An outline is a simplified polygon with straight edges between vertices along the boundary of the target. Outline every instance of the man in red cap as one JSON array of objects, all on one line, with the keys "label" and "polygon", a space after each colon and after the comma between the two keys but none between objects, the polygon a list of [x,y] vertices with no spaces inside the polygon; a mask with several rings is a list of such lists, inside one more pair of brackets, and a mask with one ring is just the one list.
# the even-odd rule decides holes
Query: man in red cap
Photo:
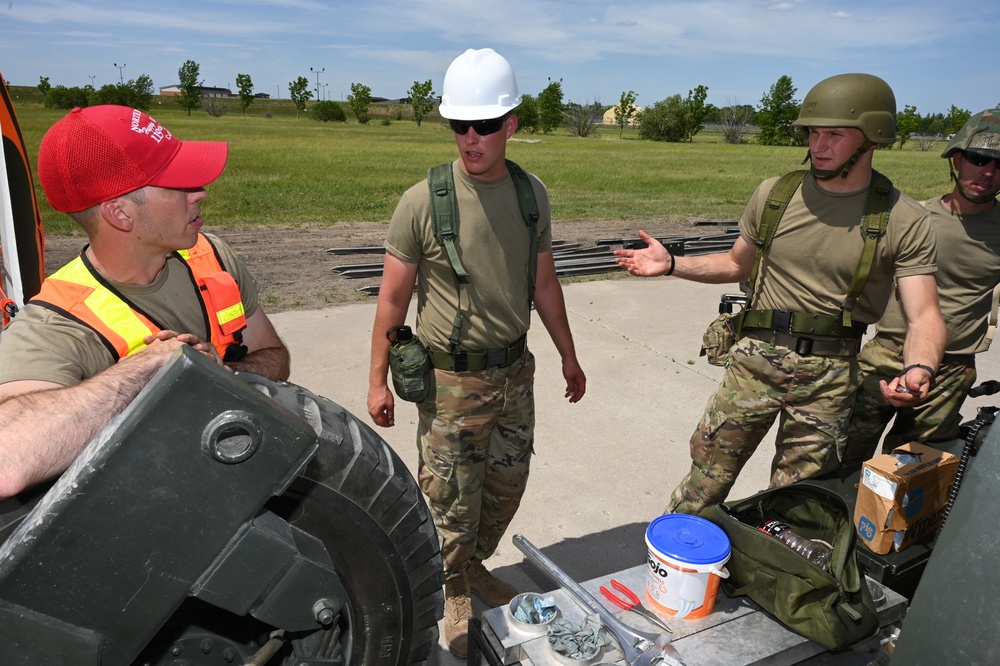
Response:
[{"label": "man in red cap", "polygon": [[42,140],[38,162],[39,179],[52,208],[67,214],[83,228],[90,240],[79,256],[48,278],[0,336],[0,422],[4,423],[4,436],[0,442],[0,498],[12,496],[65,470],[100,429],[127,405],[177,348],[187,344],[227,367],[283,381],[289,374],[289,353],[258,303],[258,284],[247,268],[223,241],[202,232],[201,201],[207,196],[204,187],[222,174],[229,150],[225,142],[181,141],[148,115],[136,109],[108,105],[74,110],[53,125]]}]

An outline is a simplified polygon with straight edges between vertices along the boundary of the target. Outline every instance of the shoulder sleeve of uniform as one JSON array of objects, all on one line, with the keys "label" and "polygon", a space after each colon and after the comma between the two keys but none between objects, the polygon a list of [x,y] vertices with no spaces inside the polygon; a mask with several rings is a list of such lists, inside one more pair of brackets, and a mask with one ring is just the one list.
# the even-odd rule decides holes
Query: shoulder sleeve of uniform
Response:
[{"label": "shoulder sleeve of uniform", "polygon": [[925,208],[908,196],[895,190],[886,236],[893,254],[894,274],[899,277],[932,273],[936,272],[936,240],[930,220],[930,215]]},{"label": "shoulder sleeve of uniform", "polygon": [[411,187],[402,195],[391,218],[385,244],[386,250],[402,261],[409,263],[418,263],[425,252],[425,247],[428,242],[434,242],[432,228],[428,183],[426,178]]},{"label": "shoulder sleeve of uniform", "polygon": [[114,363],[114,359],[93,331],[48,309],[28,303],[17,315],[0,337],[0,383],[24,380],[46,381],[66,386],[76,384],[106,369]]}]

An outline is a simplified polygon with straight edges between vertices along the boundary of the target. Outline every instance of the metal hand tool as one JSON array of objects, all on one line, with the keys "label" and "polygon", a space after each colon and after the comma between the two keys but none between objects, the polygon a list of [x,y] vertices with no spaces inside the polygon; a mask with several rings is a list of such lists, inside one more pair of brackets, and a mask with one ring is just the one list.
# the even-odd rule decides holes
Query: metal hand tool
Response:
[{"label": "metal hand tool", "polygon": [[679,652],[671,645],[669,637],[665,635],[639,631],[628,626],[621,621],[521,535],[514,535],[512,539],[514,545],[554,580],[557,584],[575,597],[585,607],[600,617],[603,623],[615,637],[627,661],[630,666],[651,666],[655,663],[677,666],[686,666]]},{"label": "metal hand tool", "polygon": [[614,588],[626,595],[627,600],[619,597],[602,585],[600,588],[601,593],[614,604],[627,611],[630,611],[639,615],[651,623],[672,634],[672,630],[663,620],[643,606],[638,596],[629,588],[615,579],[611,579],[611,584]]}]

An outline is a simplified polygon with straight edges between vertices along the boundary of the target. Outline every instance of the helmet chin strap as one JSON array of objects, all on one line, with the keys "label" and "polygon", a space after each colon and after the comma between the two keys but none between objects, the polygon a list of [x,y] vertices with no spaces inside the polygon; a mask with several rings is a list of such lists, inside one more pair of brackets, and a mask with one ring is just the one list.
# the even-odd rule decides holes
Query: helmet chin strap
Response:
[{"label": "helmet chin strap", "polygon": [[[876,144],[866,139],[846,162],[836,169],[818,169],[815,165],[811,165],[810,171],[817,179],[824,180],[829,180],[839,175],[842,178],[846,178],[852,167],[856,164],[863,154]],[[807,150],[807,154],[801,164],[805,164],[811,161],[811,151]]]}]

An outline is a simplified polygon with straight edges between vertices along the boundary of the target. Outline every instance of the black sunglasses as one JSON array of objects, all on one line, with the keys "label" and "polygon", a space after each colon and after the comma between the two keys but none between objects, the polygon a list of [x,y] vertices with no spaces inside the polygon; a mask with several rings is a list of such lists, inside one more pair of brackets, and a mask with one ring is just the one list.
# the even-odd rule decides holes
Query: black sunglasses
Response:
[{"label": "black sunglasses", "polygon": [[469,121],[450,119],[450,128],[456,133],[462,135],[466,135],[470,128],[474,129],[479,136],[486,136],[497,132],[502,129],[506,120],[509,118],[509,113],[497,118],[482,120]]},{"label": "black sunglasses", "polygon": [[995,158],[976,153],[966,152],[963,155],[967,161],[978,167],[983,167],[987,165],[992,161],[995,165],[997,169],[1000,169],[1000,158]]}]

